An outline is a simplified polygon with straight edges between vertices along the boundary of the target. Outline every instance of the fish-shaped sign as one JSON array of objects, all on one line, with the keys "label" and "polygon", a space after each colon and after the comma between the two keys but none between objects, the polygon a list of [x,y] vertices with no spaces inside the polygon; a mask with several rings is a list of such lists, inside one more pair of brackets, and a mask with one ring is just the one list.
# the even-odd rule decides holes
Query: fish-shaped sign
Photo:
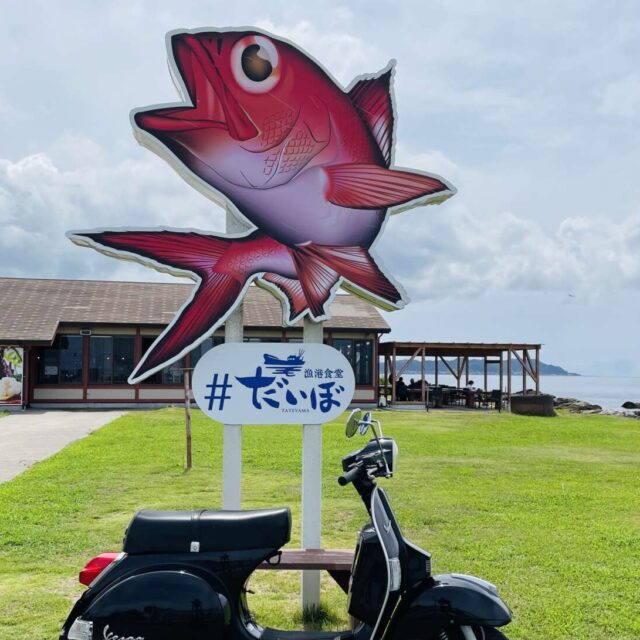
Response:
[{"label": "fish-shaped sign", "polygon": [[157,269],[191,277],[197,282],[193,294],[144,356],[128,380],[136,383],[185,355],[220,326],[239,303],[251,282],[269,289],[282,300],[285,323],[292,324],[307,314],[316,322],[328,318],[330,302],[340,286],[387,310],[402,308],[407,300],[400,286],[387,274],[372,250],[390,213],[425,204],[442,202],[455,193],[455,188],[440,176],[393,166],[395,111],[392,88],[393,62],[377,74],[357,77],[345,90],[319,63],[293,43],[258,29],[174,31],[167,35],[170,67],[183,101],[134,110],[130,116],[137,140],[170,163],[189,183],[251,225],[251,230],[237,235],[165,228],[77,231],[67,234],[77,244],[90,246],[108,255],[137,261]]}]

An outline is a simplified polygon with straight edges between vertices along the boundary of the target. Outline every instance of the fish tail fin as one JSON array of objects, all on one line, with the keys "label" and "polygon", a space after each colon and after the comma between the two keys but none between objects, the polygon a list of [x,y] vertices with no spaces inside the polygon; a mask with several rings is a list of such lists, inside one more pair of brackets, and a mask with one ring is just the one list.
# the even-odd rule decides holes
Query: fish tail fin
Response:
[{"label": "fish tail fin", "polygon": [[336,280],[339,276],[344,279],[342,286],[347,289],[355,289],[359,293],[370,294],[372,302],[385,309],[392,310],[402,308],[405,303],[405,297],[398,287],[384,273],[366,248],[358,246],[341,246],[308,244],[295,249],[300,254],[302,264],[309,264],[313,265],[310,276],[313,277],[318,273],[325,278],[319,282],[326,282],[330,280],[327,274],[335,274]]},{"label": "fish tail fin", "polygon": [[136,260],[162,271],[180,271],[196,275],[200,281],[191,296],[170,324],[144,355],[128,379],[131,384],[137,383],[182,357],[192,348],[210,334],[214,326],[221,323],[232,310],[247,279],[244,273],[217,273],[213,270],[222,257],[236,241],[206,234],[162,230],[158,231],[119,231],[79,232],[70,234],[71,239],[78,244],[92,247],[108,255]]}]

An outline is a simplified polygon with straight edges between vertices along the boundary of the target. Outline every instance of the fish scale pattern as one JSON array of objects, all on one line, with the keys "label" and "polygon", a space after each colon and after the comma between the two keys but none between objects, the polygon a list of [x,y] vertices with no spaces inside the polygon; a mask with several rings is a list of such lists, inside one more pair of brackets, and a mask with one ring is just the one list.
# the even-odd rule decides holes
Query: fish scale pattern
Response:
[{"label": "fish scale pattern", "polygon": [[264,161],[264,165],[263,172],[266,175],[271,175],[277,162],[278,157],[278,153],[271,153],[267,155]]},{"label": "fish scale pattern", "polygon": [[278,173],[288,173],[297,170],[307,162],[315,146],[315,143],[309,134],[305,131],[298,129],[288,141],[283,151]]},{"label": "fish scale pattern", "polygon": [[295,112],[292,110],[285,110],[266,117],[263,121],[262,126],[262,131],[261,135],[262,143],[268,146],[276,143],[281,140],[292,125],[295,117]]}]

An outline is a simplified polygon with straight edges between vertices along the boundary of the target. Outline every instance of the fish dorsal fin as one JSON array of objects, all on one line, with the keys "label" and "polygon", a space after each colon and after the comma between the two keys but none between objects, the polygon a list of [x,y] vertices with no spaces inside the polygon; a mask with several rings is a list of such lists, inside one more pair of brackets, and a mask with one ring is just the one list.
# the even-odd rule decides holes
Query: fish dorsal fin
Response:
[{"label": "fish dorsal fin", "polygon": [[385,69],[375,76],[358,80],[348,92],[350,99],[369,128],[379,147],[387,166],[391,164],[394,122],[393,105],[391,94],[391,78],[395,62],[393,60]]}]

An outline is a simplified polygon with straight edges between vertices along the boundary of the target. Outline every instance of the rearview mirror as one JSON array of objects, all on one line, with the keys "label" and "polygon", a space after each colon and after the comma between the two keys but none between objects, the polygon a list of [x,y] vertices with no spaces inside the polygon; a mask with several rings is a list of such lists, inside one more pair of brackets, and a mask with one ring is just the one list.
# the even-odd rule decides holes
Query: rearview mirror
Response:
[{"label": "rearview mirror", "polygon": [[367,432],[369,428],[371,421],[371,412],[367,411],[364,415],[360,422],[359,429],[360,435],[364,436]]},{"label": "rearview mirror", "polygon": [[362,415],[362,409],[354,409],[351,413],[347,421],[346,425],[345,434],[347,438],[353,437],[358,429],[359,425]]}]

